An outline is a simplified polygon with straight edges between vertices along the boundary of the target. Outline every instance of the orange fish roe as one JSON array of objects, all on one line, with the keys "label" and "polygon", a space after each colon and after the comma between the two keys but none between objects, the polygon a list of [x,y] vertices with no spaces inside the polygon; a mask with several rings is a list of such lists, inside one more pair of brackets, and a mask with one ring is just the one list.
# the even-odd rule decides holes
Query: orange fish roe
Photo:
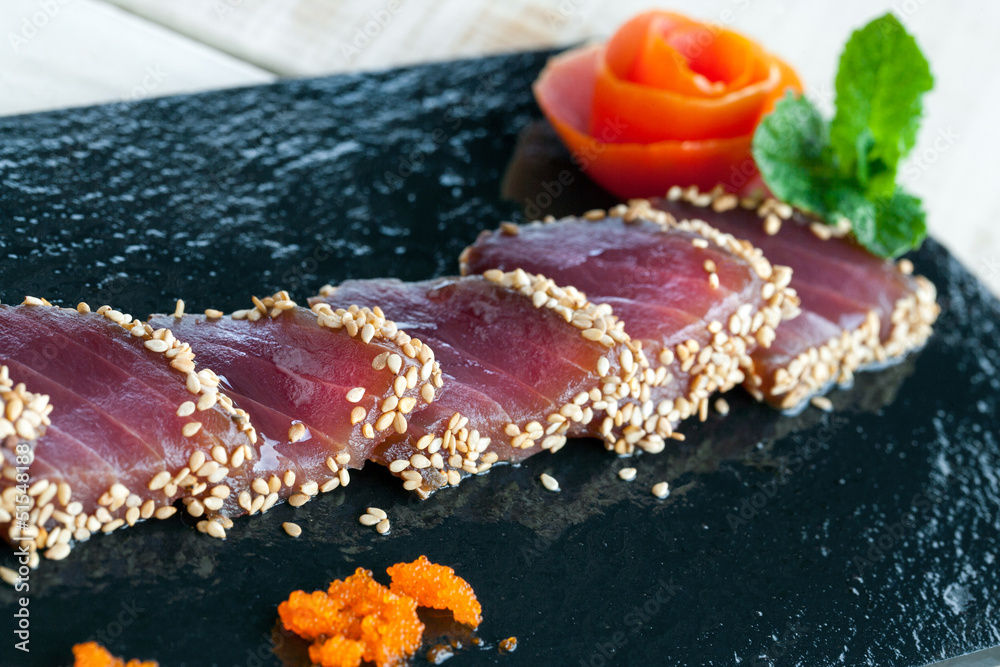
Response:
[{"label": "orange fish roe", "polygon": [[356,667],[363,659],[381,666],[394,665],[416,652],[420,645],[424,628],[416,613],[417,601],[407,597],[396,595],[386,587],[374,580],[370,571],[360,568],[347,579],[332,582],[326,594],[320,591],[308,594],[302,591],[294,591],[288,600],[279,605],[279,615],[286,629],[315,642],[310,649],[310,659],[324,667]]},{"label": "orange fish roe", "polygon": [[476,597],[471,586],[463,579],[455,575],[454,570],[450,567],[431,563],[425,556],[421,556],[413,563],[400,563],[388,568],[387,571],[391,578],[391,592],[414,598],[419,606],[451,610],[456,620],[476,628],[481,622],[481,606]]},{"label": "orange fish roe", "polygon": [[159,667],[156,661],[142,661],[134,659],[127,662],[114,656],[106,649],[95,642],[87,642],[74,645],[72,650],[75,658],[74,667]]},{"label": "orange fish roe", "polygon": [[342,601],[332,599],[321,590],[308,594],[303,591],[294,591],[287,601],[282,602],[278,607],[279,615],[286,629],[308,640],[317,640],[321,635],[346,634],[352,632],[351,626],[357,624],[353,613],[345,609]]},{"label": "orange fish roe", "polygon": [[346,638],[342,636],[335,636],[323,642],[317,642],[309,647],[309,656],[312,663],[326,667],[358,667],[362,662],[365,648],[362,642]]}]

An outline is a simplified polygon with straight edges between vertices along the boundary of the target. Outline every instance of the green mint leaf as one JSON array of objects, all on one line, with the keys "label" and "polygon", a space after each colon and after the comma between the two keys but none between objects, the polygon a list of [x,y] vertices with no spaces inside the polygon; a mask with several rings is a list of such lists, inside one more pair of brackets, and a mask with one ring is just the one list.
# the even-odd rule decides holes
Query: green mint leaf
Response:
[{"label": "green mint leaf", "polygon": [[789,92],[760,123],[753,137],[752,153],[758,168],[768,186],[776,197],[799,208],[824,218],[830,214],[826,201],[825,190],[839,177],[830,162],[830,146],[827,124],[812,103],[803,97],[796,97]]},{"label": "green mint leaf", "polygon": [[830,127],[830,142],[842,175],[848,178],[856,178],[870,198],[887,198],[892,196],[898,163],[914,146],[922,112],[922,95],[933,87],[933,78],[928,64],[915,40],[892,14],[886,14],[854,33],[848,42],[841,57],[836,82],[836,114]]},{"label": "green mint leaf", "polygon": [[852,212],[840,211],[852,220],[852,229],[857,240],[872,253],[884,257],[896,257],[908,251],[919,247],[926,236],[926,219],[921,200],[897,188],[892,196],[873,200],[840,200],[844,208],[853,208]]}]

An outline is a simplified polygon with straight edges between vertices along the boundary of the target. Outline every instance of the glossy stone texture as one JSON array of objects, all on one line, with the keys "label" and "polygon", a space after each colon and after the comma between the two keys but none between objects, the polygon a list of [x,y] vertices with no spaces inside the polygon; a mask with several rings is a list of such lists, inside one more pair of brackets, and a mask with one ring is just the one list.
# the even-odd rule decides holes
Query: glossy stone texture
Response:
[{"label": "glossy stone texture", "polygon": [[[159,659],[164,666],[279,665],[271,646],[289,662],[303,653],[291,640],[272,635],[278,603],[294,588],[317,589],[363,565],[382,576],[386,566],[424,554],[469,580],[484,606],[483,648],[460,649],[448,664],[646,664],[915,665],[999,643],[1000,455],[997,432],[1000,305],[932,240],[912,257],[917,269],[938,284],[943,310],[936,335],[916,359],[883,373],[859,375],[855,388],[834,393],[835,414],[810,409],[791,419],[734,394],[730,416],[685,428],[689,440],[663,454],[619,462],[589,440],[471,480],[424,503],[409,497],[388,474],[374,469],[355,475],[351,484],[297,510],[282,505],[258,519],[238,520],[225,544],[198,534],[175,519],[92,539],[60,563],[46,563],[30,576],[31,655],[13,651],[11,615],[0,621],[0,665],[65,664],[72,644],[94,637],[122,655]],[[287,287],[302,300],[327,281],[388,275],[415,280],[457,271],[457,253],[484,227],[493,228],[525,203],[502,202],[499,184],[521,128],[539,116],[528,89],[546,54],[523,54],[379,73],[287,82],[265,87],[0,119],[0,299],[18,302],[26,292],[70,303],[110,301],[136,315],[173,310],[173,299],[183,295],[190,311],[243,307],[249,296]],[[369,504],[388,511],[393,531],[382,537],[356,520]],[[543,471],[560,480],[561,494],[546,492],[537,481]],[[660,502],[648,491],[659,480],[671,481],[672,495]],[[638,466],[637,480],[625,483],[614,473],[629,464]],[[501,656],[496,643],[514,634],[517,652]],[[12,611],[16,594],[3,586],[0,607]],[[280,526],[293,519],[304,533],[292,540]],[[555,197],[564,208],[576,208],[564,193]]]}]

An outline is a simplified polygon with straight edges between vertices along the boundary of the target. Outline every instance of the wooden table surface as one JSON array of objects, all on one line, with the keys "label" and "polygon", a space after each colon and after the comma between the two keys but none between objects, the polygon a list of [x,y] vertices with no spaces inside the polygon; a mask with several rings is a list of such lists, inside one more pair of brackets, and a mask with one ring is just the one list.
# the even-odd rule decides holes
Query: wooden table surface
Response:
[{"label": "wooden table surface", "polygon": [[[631,15],[649,7],[649,3],[630,0],[603,3],[592,0],[435,0],[36,0],[5,0],[0,26],[6,45],[0,47],[0,115],[269,82],[281,77],[318,75],[569,44],[607,35]],[[673,0],[668,6],[701,19],[725,24],[756,38],[794,64],[804,78],[810,95],[829,111],[832,101],[832,82],[839,53],[850,31],[885,11],[894,10],[928,54],[936,79],[917,147],[902,171],[904,183],[926,200],[931,231],[1000,295],[1000,200],[987,197],[1000,170],[1000,123],[994,118],[1000,105],[1000,44],[993,33],[1000,22],[1000,3],[929,0],[815,0],[809,3],[786,0]]]}]

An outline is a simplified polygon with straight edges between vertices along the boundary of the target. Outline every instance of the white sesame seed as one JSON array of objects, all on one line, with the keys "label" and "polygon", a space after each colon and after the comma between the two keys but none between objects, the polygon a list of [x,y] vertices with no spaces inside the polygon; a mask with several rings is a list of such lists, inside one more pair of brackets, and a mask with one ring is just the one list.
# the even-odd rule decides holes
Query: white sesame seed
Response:
[{"label": "white sesame seed", "polygon": [[366,513],[359,516],[359,523],[365,526],[373,526],[377,524],[382,519],[371,514]]},{"label": "white sesame seed", "polygon": [[637,472],[636,468],[632,467],[627,467],[619,470],[618,473],[619,478],[625,481],[631,481],[635,479]]},{"label": "white sesame seed", "polygon": [[376,524],[376,531],[380,534],[385,534],[389,532],[390,528],[390,523],[388,519],[383,519]]},{"label": "white sesame seed", "polygon": [[209,535],[218,539],[225,539],[226,535],[225,530],[221,524],[216,521],[210,521],[207,526],[206,531]]},{"label": "white sesame seed", "polygon": [[813,396],[810,401],[813,406],[825,412],[831,412],[834,408],[832,401],[828,398],[824,396]]},{"label": "white sesame seed", "polygon": [[669,489],[669,485],[666,481],[661,481],[653,486],[651,490],[652,494],[658,498],[663,499],[667,497],[670,493]]},{"label": "white sesame seed", "polygon": [[68,556],[71,550],[70,546],[64,543],[60,543],[48,549],[45,553],[45,557],[50,560],[61,560]]},{"label": "white sesame seed", "polygon": [[295,443],[301,440],[306,434],[306,426],[300,422],[297,422],[292,424],[288,431],[288,439],[290,443]]},{"label": "white sesame seed", "polygon": [[554,492],[560,491],[559,483],[556,479],[545,473],[540,474],[540,480],[545,489]]},{"label": "white sesame seed", "polygon": [[166,351],[169,347],[165,341],[157,339],[151,339],[144,342],[144,346],[151,351],[160,353]]},{"label": "white sesame seed", "polygon": [[14,586],[19,579],[18,573],[10,568],[4,566],[0,566],[0,579],[1,579],[8,584]]},{"label": "white sesame seed", "polygon": [[365,393],[365,387],[355,387],[348,391],[346,395],[346,400],[352,403],[356,403],[361,400]]}]

